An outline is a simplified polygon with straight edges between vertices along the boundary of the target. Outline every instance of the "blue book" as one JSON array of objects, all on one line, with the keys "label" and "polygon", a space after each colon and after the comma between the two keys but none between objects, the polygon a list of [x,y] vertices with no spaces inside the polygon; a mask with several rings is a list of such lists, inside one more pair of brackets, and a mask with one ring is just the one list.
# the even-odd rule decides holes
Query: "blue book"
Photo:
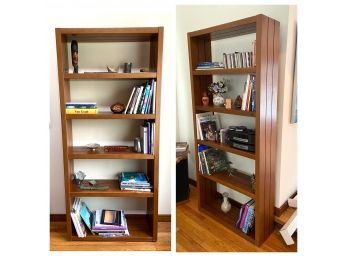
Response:
[{"label": "blue book", "polygon": [[119,178],[121,185],[124,184],[149,184],[149,181],[145,173],[141,171],[132,171],[128,172],[121,172],[119,176]]},{"label": "blue book", "polygon": [[91,232],[93,233],[92,230],[92,225],[91,223],[93,219],[93,215],[92,213],[87,206],[85,202],[82,202],[81,208],[80,211],[80,215],[82,219]]}]

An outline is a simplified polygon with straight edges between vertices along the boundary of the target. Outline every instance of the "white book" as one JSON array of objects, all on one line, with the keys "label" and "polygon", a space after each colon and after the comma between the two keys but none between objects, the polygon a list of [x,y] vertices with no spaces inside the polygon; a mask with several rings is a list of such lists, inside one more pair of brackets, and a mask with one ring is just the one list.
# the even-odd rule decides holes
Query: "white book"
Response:
[{"label": "white book", "polygon": [[136,89],[136,87],[133,87],[133,89],[128,101],[127,105],[125,109],[124,114],[126,114],[129,106],[131,102],[133,95]]},{"label": "white book", "polygon": [[154,81],[153,92],[153,99],[152,104],[153,102],[152,109],[152,114],[155,114],[156,102],[156,81]]},{"label": "white book", "polygon": [[136,102],[140,89],[140,87],[137,87],[135,94],[134,94],[130,109],[128,113],[131,114],[132,114],[135,106]]},{"label": "white book", "polygon": [[84,237],[80,229],[80,227],[75,213],[71,212],[71,215],[72,221],[74,225],[76,232],[78,236],[79,237]]},{"label": "white book", "polygon": [[139,103],[141,99],[143,90],[144,88],[144,86],[141,86],[139,92],[136,102],[133,112],[133,114],[136,114],[138,109]]},{"label": "white book", "polygon": [[243,95],[241,109],[243,111],[247,110],[246,109],[247,103],[247,99],[249,90],[250,82],[250,75],[247,76],[247,81],[245,87],[245,89]]},{"label": "white book", "polygon": [[140,129],[140,134],[142,145],[142,151],[143,153],[147,153],[148,148],[147,147],[147,127],[145,126],[141,126]]},{"label": "white book", "polygon": [[199,139],[203,140],[204,139],[203,134],[202,128],[201,127],[201,123],[208,121],[215,121],[216,125],[216,130],[219,131],[221,127],[220,122],[218,116],[219,115],[215,115],[211,112],[204,112],[206,113],[202,113],[196,114],[197,130],[197,139],[199,134]]}]

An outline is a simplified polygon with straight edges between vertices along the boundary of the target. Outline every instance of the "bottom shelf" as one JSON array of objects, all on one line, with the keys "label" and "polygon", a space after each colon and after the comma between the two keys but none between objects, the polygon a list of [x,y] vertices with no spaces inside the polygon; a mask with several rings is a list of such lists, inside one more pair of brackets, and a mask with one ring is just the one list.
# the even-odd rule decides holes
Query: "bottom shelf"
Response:
[{"label": "bottom shelf", "polygon": [[231,210],[227,213],[222,212],[220,207],[220,203],[217,199],[216,201],[200,206],[200,211],[209,216],[218,222],[224,225],[225,227],[230,229],[239,235],[251,242],[255,244],[255,232],[254,230],[247,234],[244,233],[235,226],[236,223],[239,216],[240,206],[236,206],[231,203]]},{"label": "bottom shelf", "polygon": [[87,233],[87,236],[83,238],[79,238],[77,235],[74,227],[72,227],[73,231],[72,240],[77,241],[153,241],[154,239],[153,234],[152,236],[150,225],[147,219],[147,215],[136,215],[128,214],[130,215],[126,215],[127,222],[130,235],[130,236],[123,237],[107,238],[103,238],[97,235],[92,235],[89,230]]}]

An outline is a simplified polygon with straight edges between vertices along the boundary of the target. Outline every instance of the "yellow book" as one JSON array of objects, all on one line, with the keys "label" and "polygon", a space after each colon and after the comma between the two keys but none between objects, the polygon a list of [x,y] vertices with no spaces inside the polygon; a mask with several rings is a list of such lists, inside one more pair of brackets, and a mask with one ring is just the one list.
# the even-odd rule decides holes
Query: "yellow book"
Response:
[{"label": "yellow book", "polygon": [[98,113],[98,109],[85,109],[71,108],[67,108],[66,110],[66,114],[96,114]]}]

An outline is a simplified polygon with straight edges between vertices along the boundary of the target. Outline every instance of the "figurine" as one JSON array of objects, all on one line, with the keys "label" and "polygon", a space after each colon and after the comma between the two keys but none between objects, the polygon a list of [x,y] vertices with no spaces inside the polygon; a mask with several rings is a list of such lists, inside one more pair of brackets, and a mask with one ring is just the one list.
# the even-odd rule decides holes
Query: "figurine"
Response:
[{"label": "figurine", "polygon": [[76,40],[72,40],[71,43],[71,50],[72,64],[74,69],[74,73],[78,73],[78,44]]},{"label": "figurine", "polygon": [[207,92],[203,92],[202,101],[203,106],[208,106],[209,104],[209,97],[207,96]]},{"label": "figurine", "polygon": [[225,98],[225,108],[228,109],[232,109],[232,99],[231,98],[227,98],[226,100]]},{"label": "figurine", "polygon": [[223,201],[221,205],[221,210],[225,213],[229,212],[231,208],[231,205],[228,199],[229,194],[226,192],[225,191],[222,195],[223,197]]},{"label": "figurine", "polygon": [[241,109],[242,101],[242,99],[239,94],[234,102],[234,105],[235,109]]},{"label": "figurine", "polygon": [[116,103],[112,105],[111,106],[110,108],[113,113],[122,113],[125,109],[125,105],[121,103],[117,103],[119,102]]},{"label": "figurine", "polygon": [[73,174],[73,182],[78,185],[81,185],[83,181],[86,176],[86,174],[84,172],[80,171],[79,171]]}]

